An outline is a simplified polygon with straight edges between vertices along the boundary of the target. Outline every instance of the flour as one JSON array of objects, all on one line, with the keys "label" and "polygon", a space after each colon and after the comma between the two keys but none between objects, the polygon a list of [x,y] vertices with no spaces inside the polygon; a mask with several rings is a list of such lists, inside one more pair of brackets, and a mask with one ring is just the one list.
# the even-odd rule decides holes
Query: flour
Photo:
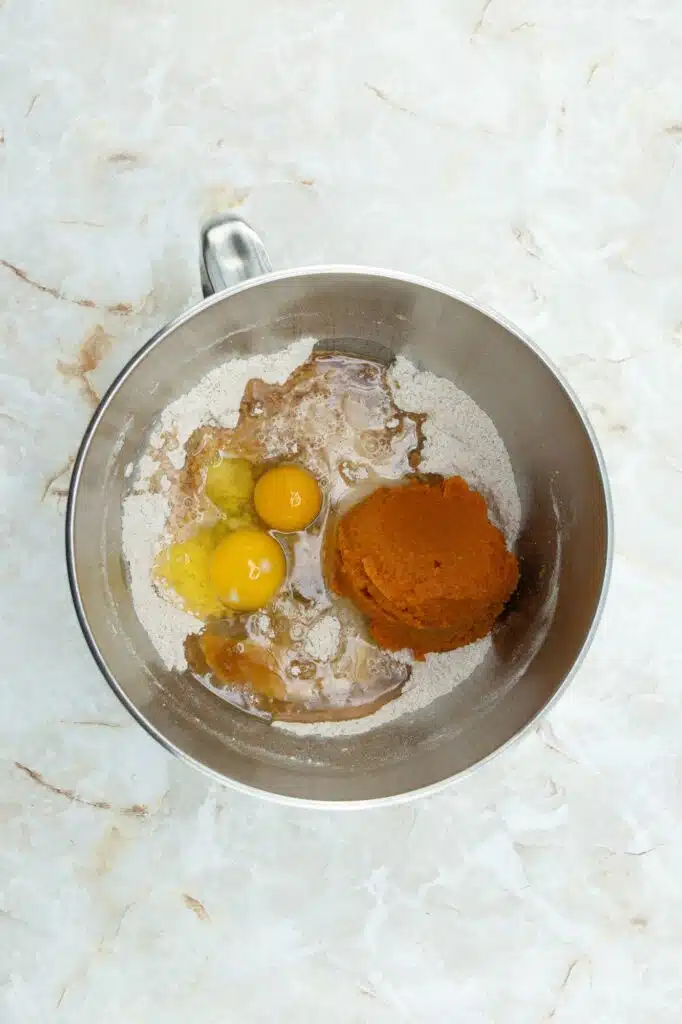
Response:
[{"label": "flour", "polygon": [[425,661],[413,663],[412,674],[400,696],[384,705],[373,714],[363,718],[346,721],[306,724],[287,722],[275,722],[273,727],[301,735],[308,735],[318,738],[338,738],[349,737],[367,732],[424,708],[440,697],[445,695],[469,677],[476,667],[482,662],[492,646],[492,638],[486,637],[467,646],[450,652],[427,655]]},{"label": "flour", "polygon": [[227,428],[234,428],[238,423],[241,400],[248,381],[255,378],[270,384],[282,384],[298,366],[305,362],[312,352],[317,339],[306,337],[271,355],[260,354],[246,358],[236,358],[228,361],[206,375],[194,388],[166,407],[159,418],[156,428],[150,436],[150,447],[161,447],[164,435],[173,432],[178,442],[176,468],[181,468],[184,463],[184,445],[196,428],[209,423]]},{"label": "flour", "polygon": [[269,383],[284,383],[296,367],[310,357],[316,339],[307,337],[270,356],[262,355],[229,360],[207,375],[192,389],[164,409],[151,431],[147,450],[141,454],[134,479],[134,491],[123,501],[122,520],[123,552],[129,568],[131,593],[137,616],[167,668],[181,670],[187,667],[183,643],[187,635],[201,630],[203,622],[171,603],[173,595],[165,590],[163,597],[153,579],[154,562],[160,550],[171,541],[165,529],[170,507],[167,482],[160,480],[161,494],[148,489],[150,482],[159,469],[161,452],[175,469],[182,468],[185,458],[184,445],[195,429],[208,422],[228,428],[234,427],[238,421],[240,404],[247,382],[257,377]]},{"label": "flour", "polygon": [[[249,379],[259,378],[270,384],[283,383],[311,354],[315,341],[308,337],[273,355],[230,360],[203,378],[196,387],[165,408],[152,429],[146,451],[141,455],[133,479],[133,491],[123,503],[123,549],[130,571],[130,584],[136,613],[165,665],[170,669],[185,670],[184,637],[200,631],[204,624],[177,605],[166,591],[162,595],[153,579],[153,566],[159,551],[171,541],[165,529],[170,509],[168,480],[158,476],[163,458],[175,471],[184,465],[184,445],[196,428],[208,424],[231,428],[237,424],[242,396]],[[521,517],[520,503],[508,454],[490,418],[452,382],[416,368],[408,359],[399,356],[389,371],[389,383],[396,404],[405,411],[426,414],[421,471],[461,476],[486,499],[492,520],[502,529],[510,547],[518,536]],[[493,644],[489,636],[457,651],[428,655],[424,662],[416,662],[402,695],[366,718],[348,721],[303,724],[275,722],[277,728],[315,737],[340,737],[360,734],[422,709],[464,681],[483,660]],[[343,632],[341,621],[328,611],[309,625],[298,642],[307,656],[327,665],[337,660]],[[267,638],[273,629],[269,616],[264,612],[250,618],[249,636]],[[392,659],[410,662],[409,655],[399,654]],[[158,487],[149,487],[155,477]]]},{"label": "flour", "polygon": [[303,644],[304,650],[311,658],[323,662],[328,662],[336,655],[341,637],[341,623],[334,615],[326,615],[312,625],[306,636]]},{"label": "flour", "polygon": [[184,640],[186,636],[201,629],[204,623],[169,602],[170,595],[163,598],[156,588],[153,578],[153,566],[158,552],[168,541],[165,530],[169,507],[166,495],[147,492],[128,495],[123,504],[122,528],[123,550],[129,569],[130,585],[136,614],[166,667],[170,669],[185,669]]},{"label": "flour", "polygon": [[461,476],[486,499],[493,522],[503,531],[508,547],[517,540],[521,519],[521,506],[508,453],[491,419],[473,400],[450,381],[427,371],[420,371],[406,357],[398,356],[389,373],[389,381],[397,405],[406,411],[427,414],[424,426],[425,440],[420,467],[421,472]]}]

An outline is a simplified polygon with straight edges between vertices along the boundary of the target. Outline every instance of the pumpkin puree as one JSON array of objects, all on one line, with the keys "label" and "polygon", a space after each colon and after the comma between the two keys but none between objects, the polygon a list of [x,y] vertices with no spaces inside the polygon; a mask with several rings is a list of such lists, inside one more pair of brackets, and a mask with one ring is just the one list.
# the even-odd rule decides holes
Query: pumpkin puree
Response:
[{"label": "pumpkin puree", "polygon": [[350,598],[369,619],[370,633],[377,644],[390,650],[411,649],[419,661],[429,652],[443,652],[465,645],[487,635],[518,583],[518,563],[515,555],[507,550],[502,532],[489,521],[486,501],[459,476],[433,482],[412,481],[399,487],[381,487],[351,509],[339,520],[331,563],[331,586],[338,594]]}]

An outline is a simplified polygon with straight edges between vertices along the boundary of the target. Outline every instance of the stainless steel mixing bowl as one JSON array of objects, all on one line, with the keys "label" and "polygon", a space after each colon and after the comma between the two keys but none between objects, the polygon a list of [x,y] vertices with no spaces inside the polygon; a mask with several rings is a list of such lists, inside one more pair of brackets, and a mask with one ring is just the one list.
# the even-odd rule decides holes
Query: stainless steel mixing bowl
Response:
[{"label": "stainless steel mixing bowl", "polygon": [[[605,595],[611,563],[612,518],[604,464],[589,422],[572,393],[544,355],[514,327],[450,290],[407,275],[354,267],[317,267],[272,273],[259,238],[239,219],[221,218],[206,226],[202,235],[201,276],[207,298],[159,332],[124,368],[103,399],[86,432],[74,468],[67,510],[67,565],[76,611],[92,654],[114,692],[145,729],[167,749],[217,779],[249,791],[308,804],[341,806],[386,802],[437,789],[494,754],[529,727],[557,697],[575,671],[595,631]],[[353,738],[314,739],[275,729],[225,703],[186,673],[166,671],[135,615],[121,547],[121,504],[127,485],[124,468],[136,458],[156,415],[210,370],[232,356],[274,352],[303,335],[383,360],[401,352],[421,366],[451,379],[492,417],[510,455],[522,503],[523,525],[517,548],[523,576],[513,605],[497,630],[490,655],[466,681],[422,711]]]}]

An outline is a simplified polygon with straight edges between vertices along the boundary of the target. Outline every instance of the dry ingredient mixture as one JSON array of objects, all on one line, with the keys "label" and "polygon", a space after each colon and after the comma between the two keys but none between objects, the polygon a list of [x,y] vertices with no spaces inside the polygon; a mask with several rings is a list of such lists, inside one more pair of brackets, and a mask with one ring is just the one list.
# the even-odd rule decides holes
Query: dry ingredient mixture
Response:
[{"label": "dry ingredient mixture", "polygon": [[[389,370],[379,364],[329,352],[313,352],[314,339],[304,339],[272,356],[230,360],[165,409],[136,468],[131,467],[132,486],[123,506],[123,541],[136,613],[167,668],[189,669],[201,680],[247,710],[276,718],[278,727],[332,735],[360,732],[426,705],[467,677],[488,652],[490,638],[416,662],[409,651],[383,649],[373,643],[356,603],[334,597],[324,578],[323,540],[330,520],[381,490],[418,469],[423,486],[430,486],[427,474],[460,475],[485,498],[491,517],[511,547],[519,529],[520,505],[508,456],[490,419],[451,382],[416,369],[406,358],[398,357]],[[284,554],[286,582],[282,588],[271,558],[275,599],[264,608],[249,611],[242,591],[228,578],[219,594],[205,566],[219,564],[216,552],[255,532],[259,516],[274,527],[270,532]],[[306,527],[278,522],[278,497],[286,483],[270,467],[283,464],[306,475],[314,484],[301,479]]]}]

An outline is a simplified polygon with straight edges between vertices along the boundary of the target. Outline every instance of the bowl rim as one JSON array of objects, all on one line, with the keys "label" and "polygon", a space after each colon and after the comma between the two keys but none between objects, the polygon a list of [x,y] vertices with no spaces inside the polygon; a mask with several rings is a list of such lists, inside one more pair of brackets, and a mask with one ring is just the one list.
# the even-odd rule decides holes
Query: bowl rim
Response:
[{"label": "bowl rim", "polygon": [[[243,793],[283,805],[321,810],[347,810],[375,808],[403,804],[424,796],[434,795],[463,780],[517,743],[556,705],[579,670],[592,644],[604,610],[612,572],[614,552],[614,524],[613,503],[605,459],[594,429],[577,395],[561,371],[540,347],[523,331],[497,311],[461,292],[418,275],[382,268],[352,264],[312,264],[291,269],[274,271],[251,278],[204,298],[171,320],[151,336],[125,364],[104,393],[85,430],[74,462],[68,493],[65,523],[65,544],[68,582],[77,618],[87,645],[102,675],[118,699],[140,726],[168,752],[214,781]],[[459,772],[428,785],[386,796],[347,800],[331,800],[285,795],[236,780],[213,769],[178,747],[154,726],[128,697],[107,666],[92,633],[77,579],[74,529],[76,500],[84,465],[93,437],[114,395],[142,361],[172,333],[203,310],[226,300],[236,294],[269,283],[291,278],[342,275],[389,279],[434,291],[470,307],[498,324],[528,347],[552,374],[571,402],[582,423],[593,450],[603,491],[606,516],[606,550],[599,597],[591,623],[571,668],[548,702],[511,737],[480,760]]]}]

